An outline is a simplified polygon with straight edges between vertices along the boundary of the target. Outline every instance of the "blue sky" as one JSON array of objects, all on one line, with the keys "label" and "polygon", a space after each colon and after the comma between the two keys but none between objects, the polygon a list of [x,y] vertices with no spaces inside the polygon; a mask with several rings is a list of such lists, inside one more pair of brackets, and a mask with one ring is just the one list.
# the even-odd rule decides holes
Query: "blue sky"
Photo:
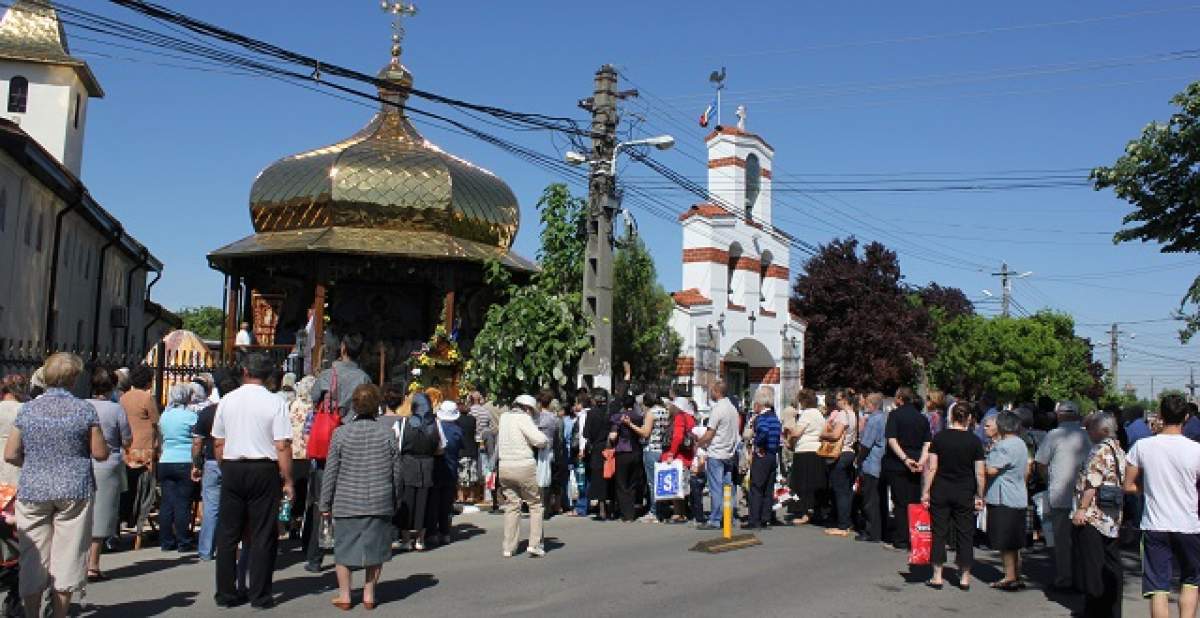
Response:
[{"label": "blue sky", "polygon": [[[660,158],[683,174],[703,179],[703,136],[695,120],[712,95],[706,77],[715,68],[727,66],[726,123],[739,102],[748,107],[748,127],[775,146],[775,225],[814,245],[851,233],[896,248],[908,281],[958,286],[975,300],[1000,290],[991,272],[1003,261],[1033,275],[1014,286],[1015,299],[1030,312],[1048,306],[1073,313],[1107,365],[1107,322],[1166,318],[1200,265],[1197,257],[1160,255],[1154,245],[1112,245],[1110,236],[1129,207],[1108,194],[1077,187],[981,192],[862,193],[812,191],[837,186],[896,187],[909,179],[1039,175],[1085,176],[1080,170],[1113,161],[1147,121],[1170,115],[1169,98],[1196,77],[1200,61],[1169,54],[1194,48],[1200,5],[1155,2],[1015,3],[612,2],[607,12],[576,2],[475,3],[427,0],[408,27],[404,57],[420,89],[506,108],[584,119],[574,102],[590,94],[592,74],[601,63],[612,63],[643,96],[623,108],[636,136],[672,132],[679,146]],[[251,233],[247,199],[253,177],[272,160],[344,138],[368,121],[372,110],[268,79],[198,69],[193,63],[126,49],[68,25],[73,51],[89,61],[109,96],[91,106],[83,175],[93,194],[167,265],[154,297],[170,307],[220,303],[222,278],[206,265],[205,253]],[[390,24],[375,1],[223,1],[168,4],[204,20],[372,74],[386,62]],[[536,251],[536,197],[556,177],[481,142],[419,122],[426,138],[499,174],[512,186],[522,205],[523,223],[515,249],[530,257]],[[1198,345],[1178,346],[1168,322],[1125,325],[1121,374],[1147,395],[1152,375],[1157,389],[1182,386]],[[679,288],[680,233],[677,223],[631,201],[627,204],[654,253],[664,287]],[[621,173],[679,212],[698,199],[650,181],[650,170],[626,163]],[[484,127],[546,153],[561,151],[566,142],[542,133],[517,133]],[[72,5],[145,25],[145,21],[106,2],[73,0]]]}]

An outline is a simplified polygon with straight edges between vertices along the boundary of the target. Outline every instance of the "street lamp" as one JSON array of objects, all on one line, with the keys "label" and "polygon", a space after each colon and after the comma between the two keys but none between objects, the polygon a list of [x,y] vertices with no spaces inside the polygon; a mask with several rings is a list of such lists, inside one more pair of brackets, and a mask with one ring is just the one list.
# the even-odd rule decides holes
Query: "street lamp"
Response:
[{"label": "street lamp", "polygon": [[603,163],[606,167],[601,169],[611,176],[616,177],[616,165],[617,157],[621,150],[636,146],[653,146],[659,150],[667,150],[675,146],[675,138],[670,135],[659,135],[659,136],[617,143],[609,161],[589,161],[585,155],[574,151],[568,151],[564,156],[566,162],[571,165],[580,165],[584,163]]}]

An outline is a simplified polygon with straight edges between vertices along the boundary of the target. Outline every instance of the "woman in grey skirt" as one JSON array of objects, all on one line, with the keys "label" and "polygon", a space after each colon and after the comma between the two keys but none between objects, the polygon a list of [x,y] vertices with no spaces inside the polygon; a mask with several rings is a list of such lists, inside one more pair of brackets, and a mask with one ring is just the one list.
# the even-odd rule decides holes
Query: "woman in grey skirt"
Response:
[{"label": "woman in grey skirt", "polygon": [[96,485],[92,524],[91,543],[88,558],[87,579],[92,582],[107,580],[100,569],[99,562],[104,540],[117,534],[119,498],[123,490],[125,468],[123,464],[122,449],[130,447],[132,432],[122,405],[113,401],[112,396],[115,386],[115,376],[106,369],[99,367],[92,373],[91,384],[92,398],[88,401],[97,411],[99,418],[99,426],[109,449],[109,457],[104,461],[92,461]]},{"label": "woman in grey skirt", "polygon": [[401,469],[396,436],[388,424],[377,420],[381,402],[381,392],[372,384],[362,384],[353,391],[352,405],[355,413],[351,422],[336,429],[330,444],[321,490],[319,506],[323,518],[332,515],[334,530],[334,552],[339,593],[331,602],[338,609],[349,610],[353,604],[351,598],[351,568],[366,568],[362,600],[365,609],[375,609],[375,588],[381,574],[382,563],[391,559],[391,543],[396,535],[391,521],[398,502]]}]

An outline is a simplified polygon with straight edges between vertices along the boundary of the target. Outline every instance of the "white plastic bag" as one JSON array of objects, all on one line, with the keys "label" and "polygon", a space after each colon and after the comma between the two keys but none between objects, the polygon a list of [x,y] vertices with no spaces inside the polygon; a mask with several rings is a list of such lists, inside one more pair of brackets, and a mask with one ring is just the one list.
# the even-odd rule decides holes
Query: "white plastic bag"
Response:
[{"label": "white plastic bag", "polygon": [[687,494],[689,486],[689,480],[681,461],[675,460],[669,463],[655,463],[654,470],[654,496],[656,501],[661,501],[683,499]]},{"label": "white plastic bag", "polygon": [[552,469],[553,451],[548,447],[537,450],[537,459],[536,478],[539,487],[545,488],[550,486],[552,482]]},{"label": "white plastic bag", "polygon": [[579,497],[579,488],[577,484],[577,477],[574,469],[573,468],[569,470],[569,475],[567,485],[567,497],[570,503],[572,504],[576,503]]}]

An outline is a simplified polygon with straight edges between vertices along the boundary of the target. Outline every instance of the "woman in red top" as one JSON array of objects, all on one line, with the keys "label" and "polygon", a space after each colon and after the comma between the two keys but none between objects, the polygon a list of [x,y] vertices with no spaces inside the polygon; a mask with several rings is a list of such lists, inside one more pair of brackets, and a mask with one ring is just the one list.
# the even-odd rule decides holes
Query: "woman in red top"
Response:
[{"label": "woman in red top", "polygon": [[[692,465],[695,452],[695,439],[692,434],[692,430],[695,426],[696,422],[687,399],[683,397],[677,397],[669,404],[669,437],[666,441],[666,447],[662,454],[661,461],[666,464],[676,460],[681,462],[685,470],[690,470]],[[683,523],[687,521],[685,498],[672,501],[674,514],[671,519],[671,523]]]}]

